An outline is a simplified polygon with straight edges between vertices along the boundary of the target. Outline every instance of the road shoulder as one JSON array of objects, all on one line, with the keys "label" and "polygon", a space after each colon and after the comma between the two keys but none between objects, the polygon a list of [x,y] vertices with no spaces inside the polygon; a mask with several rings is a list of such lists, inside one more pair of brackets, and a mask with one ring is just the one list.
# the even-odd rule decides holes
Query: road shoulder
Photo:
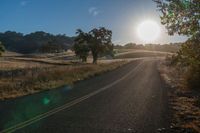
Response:
[{"label": "road shoulder", "polygon": [[196,91],[183,88],[182,83],[182,79],[181,75],[174,67],[170,66],[168,66],[166,62],[164,61],[163,61],[158,65],[160,74],[162,78],[165,82],[169,89],[169,97],[170,109],[172,113],[171,128],[173,132],[194,133],[200,133],[200,93]]}]

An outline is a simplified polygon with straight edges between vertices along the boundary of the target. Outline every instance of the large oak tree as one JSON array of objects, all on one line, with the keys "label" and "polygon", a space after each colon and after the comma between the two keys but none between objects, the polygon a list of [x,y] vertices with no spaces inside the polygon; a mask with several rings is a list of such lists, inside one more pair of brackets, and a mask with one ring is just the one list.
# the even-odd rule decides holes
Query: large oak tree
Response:
[{"label": "large oak tree", "polygon": [[93,63],[96,64],[99,56],[100,56],[100,54],[106,53],[113,50],[113,45],[111,40],[112,38],[112,31],[107,29],[103,27],[99,27],[101,28],[95,28],[90,31],[87,33],[86,33],[79,29],[80,30],[77,30],[78,35],[75,40],[74,49],[76,54],[80,57],[83,56],[81,55],[87,56],[88,50],[91,51],[93,58]]}]

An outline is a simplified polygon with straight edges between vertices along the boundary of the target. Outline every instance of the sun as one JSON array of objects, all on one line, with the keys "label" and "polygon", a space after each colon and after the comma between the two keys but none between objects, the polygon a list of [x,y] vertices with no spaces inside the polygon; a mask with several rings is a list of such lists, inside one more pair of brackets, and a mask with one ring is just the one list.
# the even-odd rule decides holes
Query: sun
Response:
[{"label": "sun", "polygon": [[143,21],[142,24],[141,22],[137,28],[137,34],[140,39],[146,43],[149,43],[154,41],[159,37],[160,33],[160,27],[155,21],[151,20],[145,20],[147,21]]}]

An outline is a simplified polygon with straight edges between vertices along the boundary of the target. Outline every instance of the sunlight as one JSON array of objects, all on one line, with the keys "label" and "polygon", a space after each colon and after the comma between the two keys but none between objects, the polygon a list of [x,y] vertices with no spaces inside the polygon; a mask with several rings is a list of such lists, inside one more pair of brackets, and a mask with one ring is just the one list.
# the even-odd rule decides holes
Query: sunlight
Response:
[{"label": "sunlight", "polygon": [[160,33],[160,27],[155,21],[151,20],[145,20],[147,21],[143,21],[142,24],[141,22],[137,28],[137,34],[140,39],[146,43],[149,43],[155,40],[159,37]]}]

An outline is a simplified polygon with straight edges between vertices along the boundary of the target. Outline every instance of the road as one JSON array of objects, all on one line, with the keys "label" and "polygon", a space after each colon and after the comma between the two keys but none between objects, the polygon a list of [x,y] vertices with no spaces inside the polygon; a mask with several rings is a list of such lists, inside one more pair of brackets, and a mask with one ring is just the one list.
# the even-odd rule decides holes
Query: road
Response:
[{"label": "road", "polygon": [[[158,60],[154,59],[145,59],[143,60],[134,61],[122,67],[115,70],[77,83],[72,87],[67,87],[54,90],[49,92],[45,92],[4,102],[0,102],[0,114],[1,118],[0,123],[0,129],[4,132],[31,133],[46,133],[44,132],[53,133],[100,133],[104,132],[109,133],[154,133],[159,131],[160,129],[169,127],[169,118],[168,103],[167,90],[160,77],[157,67]],[[39,104],[42,98],[43,100],[43,104]]]}]

